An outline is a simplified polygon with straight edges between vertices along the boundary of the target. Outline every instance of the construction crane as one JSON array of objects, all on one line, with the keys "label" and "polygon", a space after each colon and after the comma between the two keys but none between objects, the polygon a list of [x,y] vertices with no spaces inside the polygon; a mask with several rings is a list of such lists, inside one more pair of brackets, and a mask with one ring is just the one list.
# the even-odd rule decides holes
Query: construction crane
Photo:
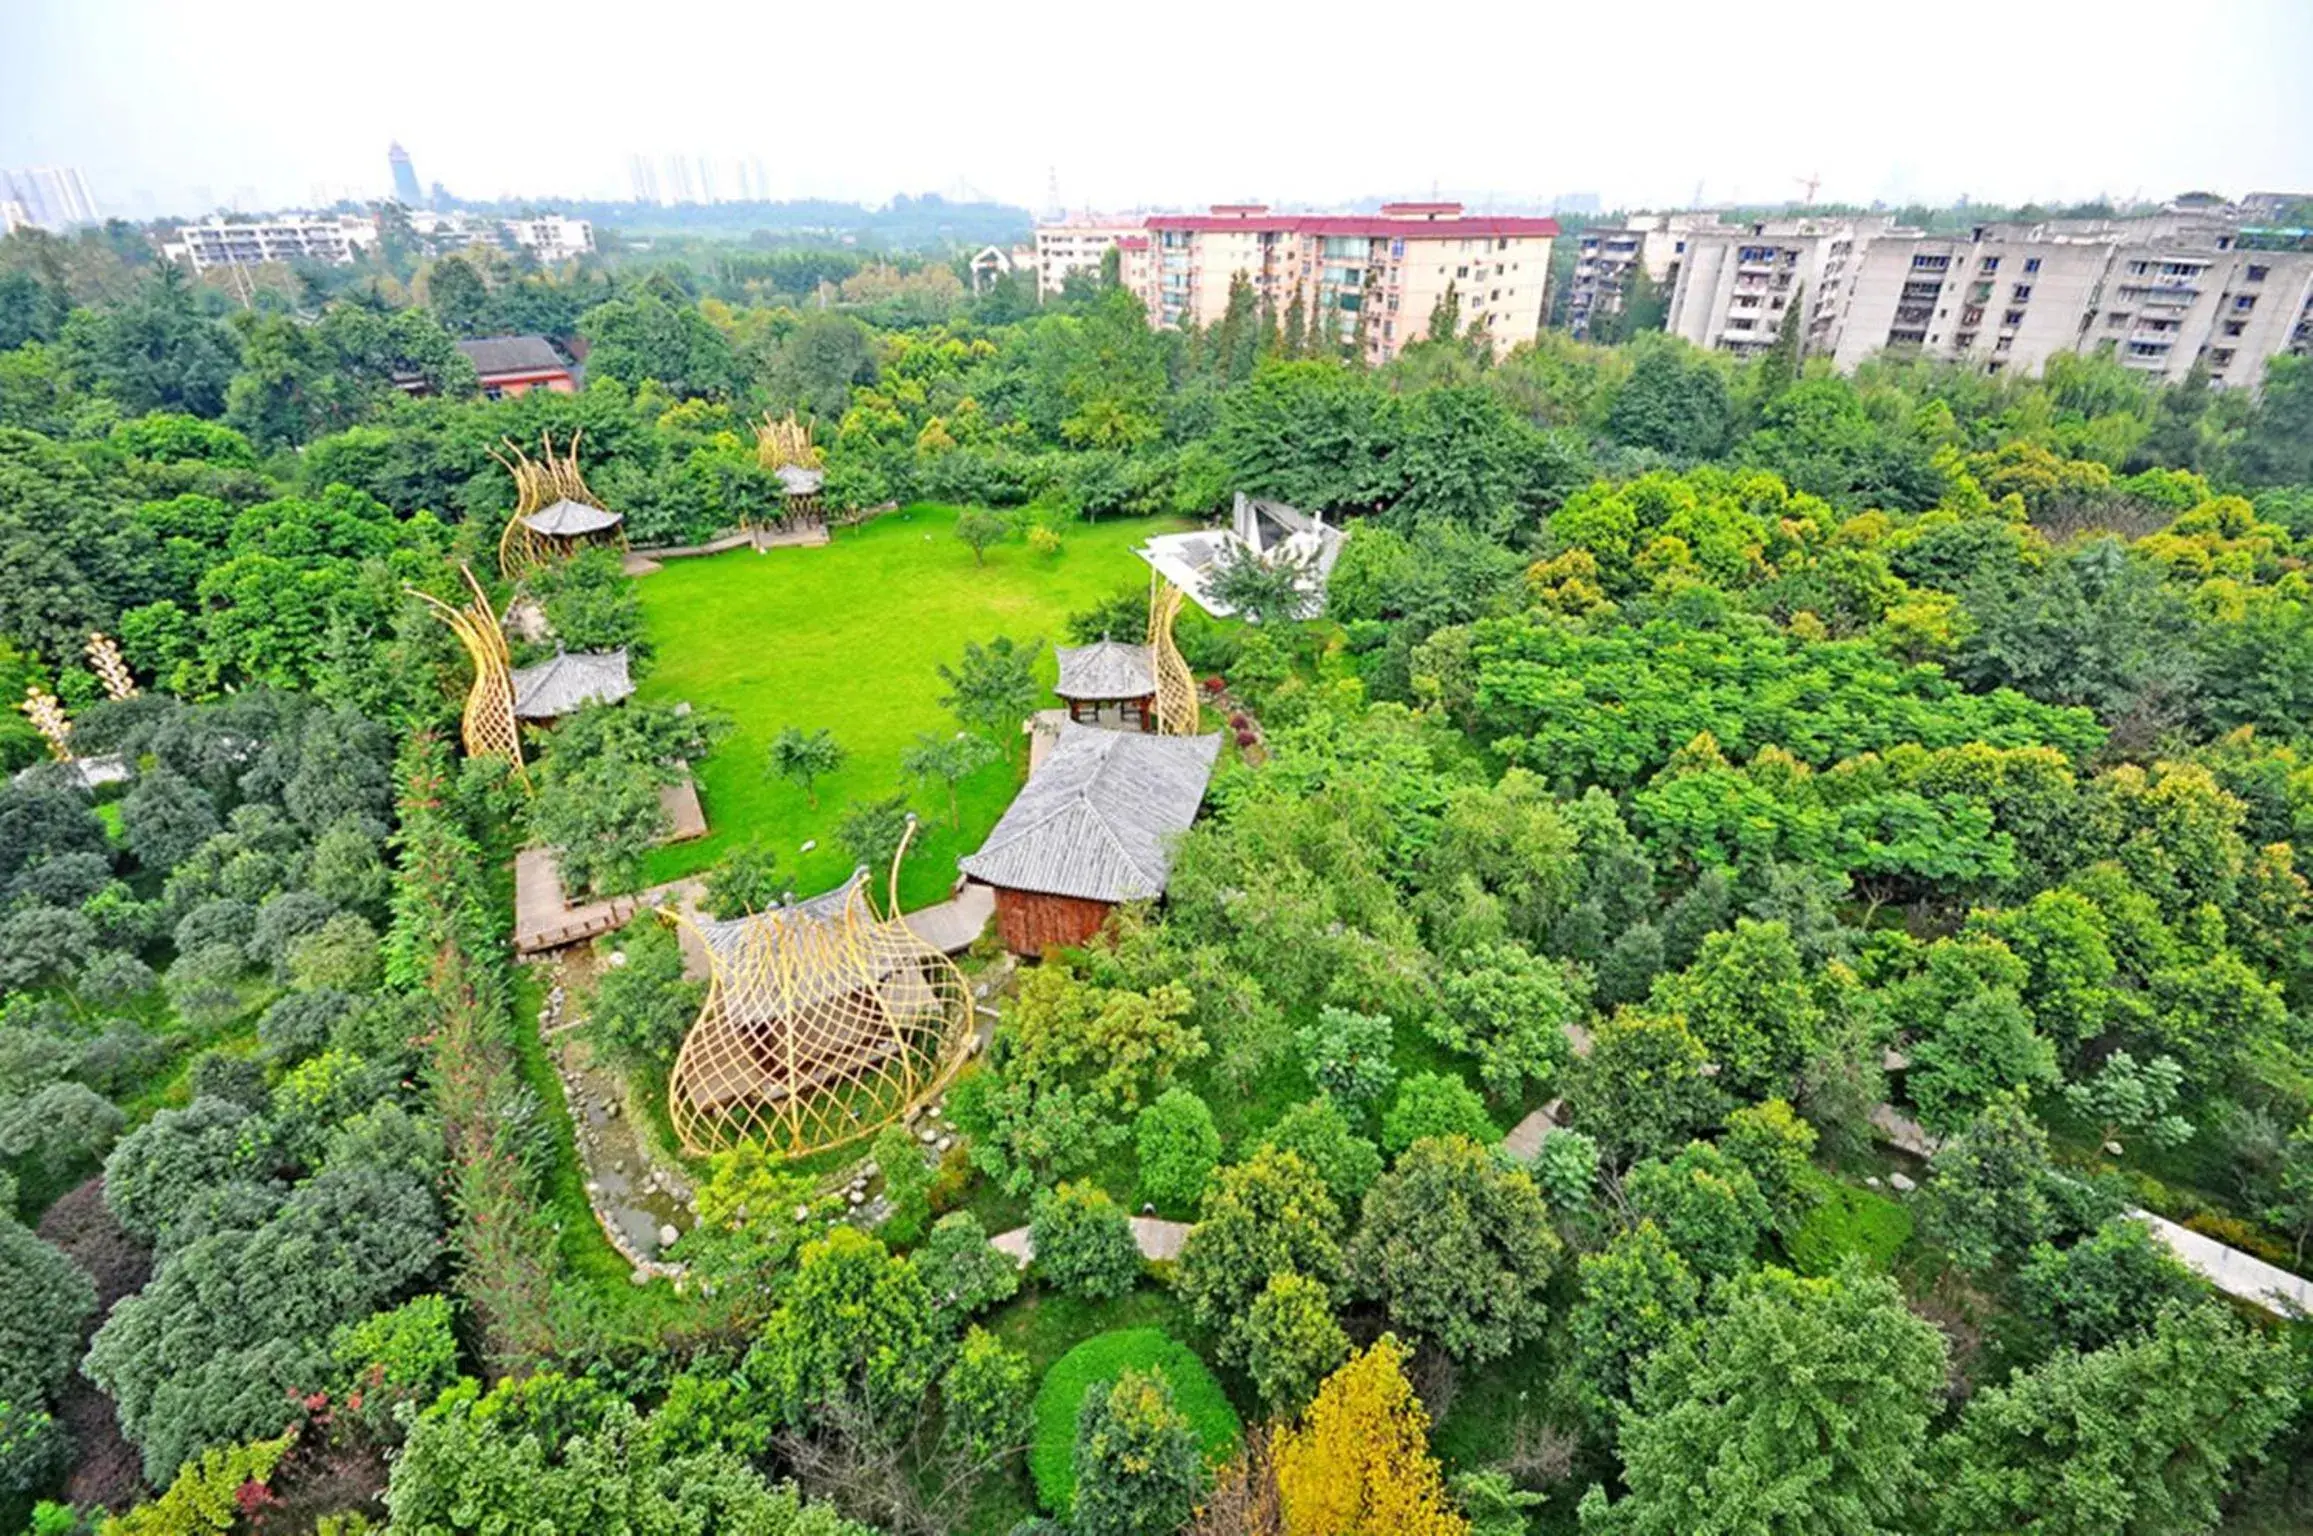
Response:
[{"label": "construction crane", "polygon": [[1822,179],[1818,171],[1808,176],[1792,178],[1806,189],[1805,205],[1809,206],[1813,204]]}]

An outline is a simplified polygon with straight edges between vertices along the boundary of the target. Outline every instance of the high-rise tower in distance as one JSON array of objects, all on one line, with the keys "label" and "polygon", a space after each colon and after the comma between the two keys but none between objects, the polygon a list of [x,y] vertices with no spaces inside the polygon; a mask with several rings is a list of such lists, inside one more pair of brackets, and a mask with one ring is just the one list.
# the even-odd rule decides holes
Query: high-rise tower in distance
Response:
[{"label": "high-rise tower in distance", "polygon": [[410,155],[399,143],[395,142],[389,145],[388,160],[391,173],[394,199],[407,207],[415,208],[423,205],[423,197]]}]

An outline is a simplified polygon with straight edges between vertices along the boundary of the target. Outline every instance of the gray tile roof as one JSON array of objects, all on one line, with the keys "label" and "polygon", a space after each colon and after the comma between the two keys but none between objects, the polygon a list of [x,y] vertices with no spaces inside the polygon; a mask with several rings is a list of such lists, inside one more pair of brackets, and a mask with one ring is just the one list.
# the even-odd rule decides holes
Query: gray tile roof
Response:
[{"label": "gray tile roof", "polygon": [[789,933],[807,925],[830,923],[840,918],[855,893],[868,878],[868,870],[859,866],[844,883],[824,893],[760,912],[729,919],[701,918],[695,926],[709,949],[719,958],[727,962],[739,956],[749,931],[766,925]]},{"label": "gray tile roof", "polygon": [[1170,737],[1102,729],[1063,722],[1059,740],[977,852],[959,861],[966,874],[997,887],[1112,902],[1161,896],[1169,873],[1173,839],[1192,823],[1203,797],[1220,745],[1220,736]]},{"label": "gray tile roof", "polygon": [[456,345],[482,376],[555,370],[569,371],[571,365],[544,336],[534,334],[466,339],[459,340]]},{"label": "gray tile roof", "polygon": [[613,703],[629,697],[634,691],[626,648],[605,652],[558,653],[548,660],[513,671],[516,716],[524,719],[543,720],[559,718],[590,702]]},{"label": "gray tile roof", "polygon": [[1099,700],[1137,699],[1155,692],[1153,665],[1149,646],[1103,640],[1092,645],[1074,648],[1057,648],[1058,680],[1054,692],[1064,699]]},{"label": "gray tile roof", "polygon": [[523,519],[526,526],[538,534],[562,537],[575,537],[617,526],[622,520],[621,515],[579,502],[565,499],[558,501]]}]

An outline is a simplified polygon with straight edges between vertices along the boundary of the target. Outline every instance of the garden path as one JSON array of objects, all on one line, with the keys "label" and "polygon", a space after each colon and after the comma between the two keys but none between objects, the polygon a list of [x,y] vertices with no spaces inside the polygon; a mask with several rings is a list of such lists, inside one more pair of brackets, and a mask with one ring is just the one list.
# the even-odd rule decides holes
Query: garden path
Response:
[{"label": "garden path", "polygon": [[[1136,1245],[1143,1257],[1151,1261],[1170,1262],[1178,1259],[1187,1235],[1193,1224],[1146,1216],[1130,1217],[1130,1224]],[[1023,1226],[992,1236],[989,1245],[1014,1258],[1023,1269],[1033,1260],[1034,1248],[1030,1227]]]}]

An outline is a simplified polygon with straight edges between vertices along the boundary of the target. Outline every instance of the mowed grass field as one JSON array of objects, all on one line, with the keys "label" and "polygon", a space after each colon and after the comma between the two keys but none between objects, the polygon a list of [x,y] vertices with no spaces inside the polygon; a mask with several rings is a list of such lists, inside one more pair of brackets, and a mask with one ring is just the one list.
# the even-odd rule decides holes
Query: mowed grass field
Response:
[{"label": "mowed grass field", "polygon": [[[943,899],[956,876],[956,858],[979,847],[1026,774],[1026,741],[958,786],[959,826],[951,826],[944,786],[919,787],[903,775],[897,759],[920,732],[953,733],[959,725],[939,703],[946,690],[935,668],[957,662],[967,640],[1045,640],[1037,675],[1048,688],[1057,675],[1051,647],[1066,642],[1065,617],[1123,589],[1145,590],[1149,571],[1131,550],[1148,535],[1186,525],[1141,518],[1068,526],[1059,555],[1040,558],[1016,536],[988,550],[984,567],[953,533],[958,508],[917,504],[836,536],[826,547],[745,551],[671,562],[637,582],[656,659],[639,696],[723,711],[736,728],[697,770],[710,835],[655,851],[647,871],[652,883],[700,872],[754,837],[772,847],[797,894],[813,894],[839,883],[852,866],[833,835],[849,803],[907,791],[923,822],[903,877],[903,903],[911,908]],[[785,726],[830,730],[850,755],[841,771],[816,783],[816,811],[798,785],[766,775],[767,744]]]}]

